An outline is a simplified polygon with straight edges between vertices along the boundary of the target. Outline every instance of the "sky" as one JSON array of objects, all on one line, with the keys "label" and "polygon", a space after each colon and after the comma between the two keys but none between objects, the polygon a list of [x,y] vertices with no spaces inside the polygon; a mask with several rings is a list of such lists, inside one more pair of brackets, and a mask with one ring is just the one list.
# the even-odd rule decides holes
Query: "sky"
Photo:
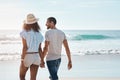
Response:
[{"label": "sky", "polygon": [[46,28],[45,24],[48,17],[54,17],[57,19],[57,23],[56,27],[60,29],[67,30],[79,30],[77,29],[84,30],[100,30],[98,29],[107,30],[112,30],[119,29],[120,31],[120,0],[0,0],[0,29],[15,29],[19,30],[22,29],[23,22],[26,18],[26,15],[30,13],[33,13],[38,19],[39,17],[39,22],[38,22],[41,28],[41,29],[45,30]]}]

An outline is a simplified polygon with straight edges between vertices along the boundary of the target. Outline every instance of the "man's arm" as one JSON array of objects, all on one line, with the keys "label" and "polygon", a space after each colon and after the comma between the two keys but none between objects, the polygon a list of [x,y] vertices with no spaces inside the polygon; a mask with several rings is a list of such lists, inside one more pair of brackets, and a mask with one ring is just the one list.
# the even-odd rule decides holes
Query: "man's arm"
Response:
[{"label": "man's arm", "polygon": [[43,49],[43,53],[41,53],[41,62],[40,66],[43,67],[44,67],[44,59],[48,51],[49,41],[45,41],[45,45]]},{"label": "man's arm", "polygon": [[63,42],[66,52],[68,59],[68,69],[71,69],[72,67],[71,55],[70,51],[67,40],[65,39]]}]

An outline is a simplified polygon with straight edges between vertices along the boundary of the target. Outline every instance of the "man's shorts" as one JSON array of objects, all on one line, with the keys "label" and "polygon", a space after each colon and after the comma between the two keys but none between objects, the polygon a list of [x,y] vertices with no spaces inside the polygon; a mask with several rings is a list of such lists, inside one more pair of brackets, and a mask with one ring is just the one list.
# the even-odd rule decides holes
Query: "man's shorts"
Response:
[{"label": "man's shorts", "polygon": [[40,65],[40,57],[38,53],[34,54],[26,54],[24,60],[24,65],[25,67],[29,67],[33,64],[36,65]]}]

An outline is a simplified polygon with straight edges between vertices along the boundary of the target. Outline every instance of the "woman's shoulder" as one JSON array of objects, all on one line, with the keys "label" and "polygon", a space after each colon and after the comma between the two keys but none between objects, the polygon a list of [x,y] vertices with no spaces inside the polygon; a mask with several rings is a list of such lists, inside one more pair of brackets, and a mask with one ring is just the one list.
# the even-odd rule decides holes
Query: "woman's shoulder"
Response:
[{"label": "woman's shoulder", "polygon": [[44,38],[43,37],[42,33],[40,32],[36,32],[37,34],[37,39],[41,42],[42,42]]},{"label": "woman's shoulder", "polygon": [[44,37],[43,36],[41,32],[39,31],[40,32],[35,32],[37,37],[40,38]]},{"label": "woman's shoulder", "polygon": [[26,30],[22,30],[20,33],[20,35],[23,34],[27,33],[26,32]]},{"label": "woman's shoulder", "polygon": [[41,31],[35,33],[39,34],[37,35],[42,35]]},{"label": "woman's shoulder", "polygon": [[25,30],[23,30],[20,32],[20,36],[24,38],[26,38],[27,34],[27,31]]}]

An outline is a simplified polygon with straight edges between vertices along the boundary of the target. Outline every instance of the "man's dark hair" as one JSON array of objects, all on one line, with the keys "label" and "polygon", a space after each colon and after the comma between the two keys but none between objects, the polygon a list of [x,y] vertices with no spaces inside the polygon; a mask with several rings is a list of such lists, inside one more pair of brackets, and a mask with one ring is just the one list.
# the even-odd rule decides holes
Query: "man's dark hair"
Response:
[{"label": "man's dark hair", "polygon": [[54,24],[55,26],[57,22],[56,19],[54,17],[50,17],[47,19],[49,22],[53,22]]}]

